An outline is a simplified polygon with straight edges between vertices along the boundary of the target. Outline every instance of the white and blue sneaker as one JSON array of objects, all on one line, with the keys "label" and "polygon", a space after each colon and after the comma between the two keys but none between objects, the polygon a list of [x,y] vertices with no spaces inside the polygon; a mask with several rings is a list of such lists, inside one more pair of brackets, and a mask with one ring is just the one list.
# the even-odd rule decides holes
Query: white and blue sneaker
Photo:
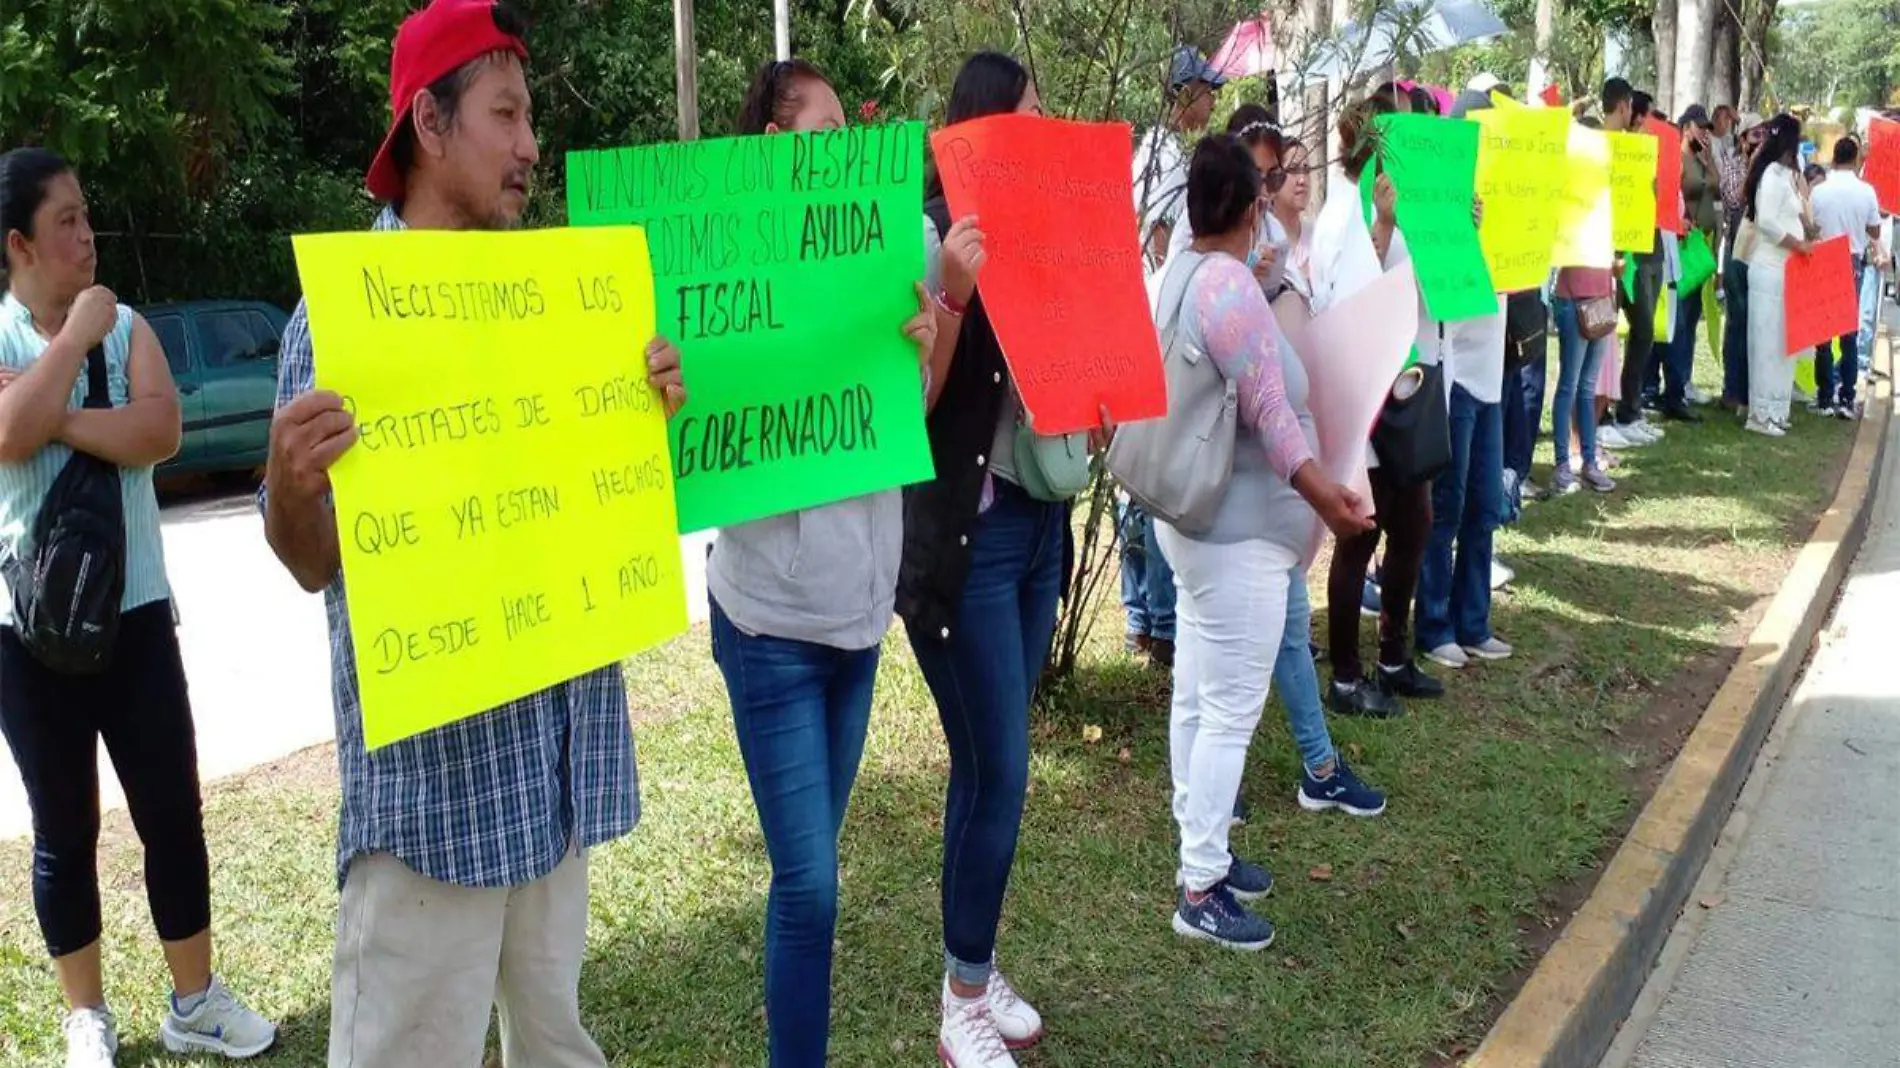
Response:
[{"label": "white and blue sneaker", "polygon": [[1199,902],[1193,902],[1185,888],[1180,891],[1172,924],[1175,931],[1184,937],[1211,942],[1224,947],[1249,952],[1263,950],[1272,944],[1276,932],[1271,922],[1248,911],[1235,900],[1225,881],[1213,887]]},{"label": "white and blue sneaker", "polygon": [[114,1068],[116,1055],[119,1045],[115,1020],[110,1010],[102,1006],[95,1008],[85,1008],[72,1010],[64,1020],[63,1029],[67,1048],[65,1068]]},{"label": "white and blue sneaker", "polygon": [[1333,773],[1325,778],[1317,778],[1310,772],[1304,772],[1297,799],[1301,808],[1307,811],[1320,812],[1337,809],[1356,817],[1368,818],[1380,815],[1386,808],[1386,797],[1364,784],[1353,772],[1342,758],[1336,757]]},{"label": "white and blue sneaker", "polygon": [[190,1011],[180,1014],[178,999],[174,996],[172,1006],[160,1028],[160,1039],[167,1051],[175,1055],[214,1054],[230,1059],[248,1059],[262,1054],[276,1042],[277,1027],[242,1004],[215,976]]}]

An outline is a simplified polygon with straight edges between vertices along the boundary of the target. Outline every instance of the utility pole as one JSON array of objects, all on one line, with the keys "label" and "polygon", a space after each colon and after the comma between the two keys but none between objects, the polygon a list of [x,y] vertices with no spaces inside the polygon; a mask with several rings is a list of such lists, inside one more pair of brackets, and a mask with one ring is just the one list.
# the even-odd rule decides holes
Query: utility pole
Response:
[{"label": "utility pole", "polygon": [[792,59],[790,28],[789,5],[790,0],[774,0],[774,11],[776,59],[783,61]]},{"label": "utility pole", "polygon": [[699,135],[699,113],[697,95],[697,72],[696,37],[694,19],[694,0],[674,0],[675,41],[676,51],[676,86],[679,136],[682,141],[698,140]]},{"label": "utility pole", "polygon": [[[1537,97],[1550,82],[1549,62],[1553,41],[1554,5],[1553,0],[1537,0],[1534,18],[1534,47],[1529,69],[1527,100],[1534,102]],[[1584,87],[1572,86],[1567,90],[1572,97],[1583,95]]]}]

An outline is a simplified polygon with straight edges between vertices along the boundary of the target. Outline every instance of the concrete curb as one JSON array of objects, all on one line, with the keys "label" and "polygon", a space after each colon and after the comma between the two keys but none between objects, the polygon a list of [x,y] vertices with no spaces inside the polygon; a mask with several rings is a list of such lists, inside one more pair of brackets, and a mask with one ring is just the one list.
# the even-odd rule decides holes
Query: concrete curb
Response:
[{"label": "concrete curb", "polygon": [[[1824,512],[1738,660],[1592,892],[1473,1055],[1464,1062],[1465,1068],[1596,1068],[1644,986],[1653,965],[1710,854],[1757,753],[1796,679],[1863,539],[1894,405],[1891,379],[1877,381],[1833,501]],[[1891,341],[1882,330],[1874,365],[1892,371]]]}]

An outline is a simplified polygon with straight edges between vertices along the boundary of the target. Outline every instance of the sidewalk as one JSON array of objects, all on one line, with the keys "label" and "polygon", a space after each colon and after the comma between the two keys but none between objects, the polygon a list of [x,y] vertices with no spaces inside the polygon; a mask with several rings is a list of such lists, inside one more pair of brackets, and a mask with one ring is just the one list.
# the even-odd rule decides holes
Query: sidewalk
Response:
[{"label": "sidewalk", "polygon": [[1900,597],[1900,463],[1892,439],[1865,542],[1805,675],[1796,687],[1754,769],[1704,875],[1603,1068],[1900,1068],[1900,674],[1895,673],[1894,611]]}]

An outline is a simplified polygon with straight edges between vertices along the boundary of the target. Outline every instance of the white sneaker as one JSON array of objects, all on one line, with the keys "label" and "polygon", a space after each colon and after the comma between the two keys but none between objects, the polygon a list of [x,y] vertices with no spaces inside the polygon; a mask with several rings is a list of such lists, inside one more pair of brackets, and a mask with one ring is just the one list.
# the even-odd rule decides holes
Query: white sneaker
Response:
[{"label": "white sneaker", "polygon": [[1597,442],[1600,448],[1618,449],[1631,447],[1635,443],[1616,425],[1609,423],[1604,423],[1599,426],[1597,433]]},{"label": "white sneaker", "polygon": [[1491,568],[1490,586],[1493,591],[1499,590],[1510,584],[1516,577],[1514,570],[1507,565],[1494,558]]},{"label": "white sneaker", "polygon": [[1513,655],[1514,648],[1494,635],[1480,644],[1463,646],[1463,651],[1473,657],[1489,661],[1497,661],[1507,659]]},{"label": "white sneaker", "polygon": [[214,977],[202,1001],[190,1015],[182,1017],[175,1011],[168,1012],[161,1026],[161,1040],[166,1049],[173,1054],[214,1053],[229,1059],[247,1059],[263,1053],[275,1043],[277,1032],[274,1025],[246,1007],[218,980]]},{"label": "white sneaker", "polygon": [[[1041,1041],[1046,1030],[1040,1013],[1016,993],[1001,971],[993,968],[987,990],[987,996],[992,1017],[1008,1048],[1013,1051],[1031,1048]],[[948,994],[946,977],[946,999]]]},{"label": "white sneaker", "polygon": [[1017,1063],[1011,1054],[992,1014],[988,997],[964,1001],[950,995],[946,981],[938,1050],[941,1062],[949,1068],[1017,1068]]},{"label": "white sneaker", "polygon": [[1429,650],[1425,655],[1427,659],[1441,666],[1456,670],[1468,666],[1469,659],[1464,650],[1454,643],[1448,643]]},{"label": "white sneaker", "polygon": [[1753,433],[1774,438],[1785,437],[1785,432],[1780,427],[1770,422],[1758,420],[1751,417],[1744,425],[1744,430]]},{"label": "white sneaker", "polygon": [[72,1010],[65,1019],[63,1026],[67,1050],[65,1068],[114,1068],[118,1042],[115,1019],[107,1007]]},{"label": "white sneaker", "polygon": [[1691,404],[1699,406],[1705,406],[1713,402],[1715,398],[1711,395],[1704,392],[1693,383],[1688,383],[1685,387],[1685,399]]}]

